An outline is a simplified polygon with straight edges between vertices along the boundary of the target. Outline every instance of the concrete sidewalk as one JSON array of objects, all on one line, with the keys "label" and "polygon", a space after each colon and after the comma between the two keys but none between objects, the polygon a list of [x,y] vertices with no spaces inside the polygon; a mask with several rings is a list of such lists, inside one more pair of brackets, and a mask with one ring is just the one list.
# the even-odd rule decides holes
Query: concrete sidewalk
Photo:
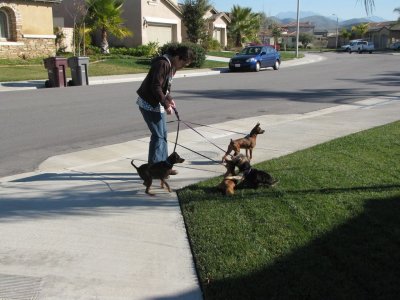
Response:
[{"label": "concrete sidewalk", "polygon": [[[129,163],[132,158],[140,165],[147,159],[148,138],[52,157],[42,163],[38,171],[8,177],[0,179],[0,299],[201,299],[202,297],[176,193],[170,194],[154,185],[153,190],[157,196],[151,197],[145,194],[142,182]],[[349,105],[341,105],[305,114],[281,115],[269,115],[227,122],[199,128],[201,133],[224,149],[232,138],[240,137],[223,129],[247,133],[257,121],[267,132],[259,137],[254,154],[254,162],[261,161],[277,157],[355,132],[399,120],[400,94],[385,97],[368,99]],[[172,189],[177,189],[204,179],[221,175],[225,168],[178,146],[177,150],[186,160],[185,164],[175,165],[180,174],[169,179]],[[222,156],[222,152],[188,129],[180,131],[179,143],[218,161]],[[174,132],[168,137],[174,142]]]}]

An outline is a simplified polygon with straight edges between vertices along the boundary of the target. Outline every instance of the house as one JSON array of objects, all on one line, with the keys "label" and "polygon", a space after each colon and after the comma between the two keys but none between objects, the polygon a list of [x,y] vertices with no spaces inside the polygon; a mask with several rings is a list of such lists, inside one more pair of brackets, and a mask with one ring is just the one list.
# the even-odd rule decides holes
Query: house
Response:
[{"label": "house", "polygon": [[[293,22],[283,25],[280,26],[280,27],[282,34],[282,43],[283,43],[285,47],[287,47],[291,48],[296,47],[297,31],[297,22]],[[314,35],[315,25],[314,25],[310,22],[299,22],[299,33],[307,33],[313,35]]]},{"label": "house", "polygon": [[[366,35],[367,39],[374,43],[376,49],[383,49],[388,48],[393,39],[394,41],[396,36],[396,25],[398,26],[400,25],[395,22],[381,22],[377,23],[368,23],[368,31]],[[397,30],[398,33],[400,31],[398,30]]]},{"label": "house", "polygon": [[205,14],[204,18],[207,20],[208,24],[209,33],[212,38],[220,43],[222,47],[226,47],[227,45],[227,26],[231,21],[229,17],[224,13],[222,12],[218,12],[216,9],[212,8]]},{"label": "house", "polygon": [[52,7],[63,0],[0,0],[0,58],[25,58],[51,56],[55,55],[56,50],[55,41],[56,37],[53,32],[53,20]]},{"label": "house", "polygon": [[[133,32],[133,36],[122,39],[117,39],[111,36],[108,43],[112,46],[118,46],[133,47],[147,44],[151,42],[156,42],[160,45],[170,42],[183,42],[186,38],[186,29],[182,21],[182,12],[177,0],[124,0],[122,17],[125,21],[124,25]],[[61,27],[74,27],[74,23],[82,17],[82,13],[77,10],[76,2],[84,3],[84,0],[64,0],[62,4],[54,8],[54,12],[55,24]],[[224,13],[220,13],[214,9],[210,9],[204,17],[209,21],[208,27],[213,37],[219,41],[225,47],[227,43],[227,25],[230,21],[229,17]]]}]

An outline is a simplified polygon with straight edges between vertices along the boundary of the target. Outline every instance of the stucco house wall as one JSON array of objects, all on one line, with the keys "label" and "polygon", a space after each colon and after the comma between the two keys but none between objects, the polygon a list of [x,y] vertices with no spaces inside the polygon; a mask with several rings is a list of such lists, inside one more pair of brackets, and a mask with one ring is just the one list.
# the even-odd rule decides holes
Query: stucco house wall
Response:
[{"label": "stucco house wall", "polygon": [[[179,6],[177,0],[125,0],[123,4],[123,10],[122,17],[124,20],[124,25],[133,32],[133,36],[122,39],[118,39],[110,35],[109,40],[110,46],[118,46],[133,47],[141,45],[145,45],[151,42],[156,42],[161,46],[168,42],[183,42],[186,38],[186,30],[182,22],[182,14]],[[56,26],[73,27],[73,18],[80,15],[73,6],[74,0],[63,0],[62,4],[54,7],[54,17]],[[219,13],[213,9],[204,17],[210,18],[212,34],[219,35],[222,46],[226,46],[227,42],[227,25],[230,21],[228,16],[223,13]],[[75,4],[81,2],[84,0],[75,0]]]},{"label": "stucco house wall", "polygon": [[168,42],[182,42],[182,35],[181,12],[176,2],[171,0],[128,0],[124,2],[123,11],[124,9],[123,15],[122,15],[125,21],[125,25],[133,32],[133,36],[119,41],[116,39],[111,38],[110,43],[114,45],[123,45],[129,47],[148,44],[150,42],[157,42],[160,46]]},{"label": "stucco house wall", "polygon": [[55,54],[56,50],[55,43],[55,36],[53,33],[53,23],[52,6],[56,3],[58,3],[62,0],[44,1],[15,0],[3,1],[0,0],[0,9],[6,17],[7,21],[7,31],[6,36],[0,38],[0,58],[25,58],[51,56]]},{"label": "stucco house wall", "polygon": [[229,17],[224,13],[219,12],[213,8],[207,12],[204,17],[205,18],[209,21],[209,32],[213,38],[214,39],[218,41],[221,45],[222,47],[226,47],[227,45],[227,27],[230,21]]}]

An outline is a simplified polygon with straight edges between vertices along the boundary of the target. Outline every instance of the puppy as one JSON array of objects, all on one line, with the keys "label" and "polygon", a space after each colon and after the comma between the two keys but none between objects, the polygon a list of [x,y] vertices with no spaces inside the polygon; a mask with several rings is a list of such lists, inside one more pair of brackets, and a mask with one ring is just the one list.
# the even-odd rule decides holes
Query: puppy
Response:
[{"label": "puppy", "polygon": [[241,183],[241,186],[249,188],[253,188],[257,189],[261,185],[271,187],[278,183],[279,181],[275,179],[268,173],[264,171],[253,168],[250,163],[249,159],[242,154],[238,154],[240,155],[235,156],[232,160],[239,169],[239,172],[243,174],[243,179]]},{"label": "puppy", "polygon": [[240,151],[240,149],[246,149],[246,157],[248,157],[251,161],[252,157],[252,152],[256,144],[257,134],[262,134],[266,131],[260,128],[260,123],[257,123],[255,127],[251,130],[250,134],[243,138],[238,139],[234,140],[231,139],[231,141],[225,154],[222,159],[222,162],[224,162],[227,156],[233,151],[234,151],[234,156],[238,155]]},{"label": "puppy", "polygon": [[236,176],[235,169],[236,165],[234,161],[230,160],[226,160],[224,164],[226,168],[226,172],[222,181],[218,186],[219,191],[220,190],[226,195],[230,196],[234,194],[234,191],[238,181],[243,177],[239,176]]},{"label": "puppy", "polygon": [[153,179],[161,179],[161,188],[164,188],[164,184],[166,186],[169,192],[171,192],[170,186],[166,181],[167,178],[169,178],[169,175],[175,175],[176,173],[172,168],[174,164],[179,163],[183,163],[184,159],[179,156],[176,152],[173,152],[167,159],[166,161],[163,161],[152,164],[147,163],[142,165],[138,168],[131,160],[131,164],[136,170],[139,175],[144,182],[143,183],[146,187],[145,192],[153,197],[154,194],[150,192],[150,188],[152,184]]}]

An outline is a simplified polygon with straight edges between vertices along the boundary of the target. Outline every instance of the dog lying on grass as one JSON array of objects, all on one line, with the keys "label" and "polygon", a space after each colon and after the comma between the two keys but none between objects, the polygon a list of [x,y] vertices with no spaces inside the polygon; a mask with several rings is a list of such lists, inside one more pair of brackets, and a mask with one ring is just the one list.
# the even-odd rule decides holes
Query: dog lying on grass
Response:
[{"label": "dog lying on grass", "polygon": [[[218,186],[218,189],[222,191],[226,195],[233,195],[234,191],[237,187],[248,188],[254,188],[256,189],[260,186],[266,186],[271,187],[277,184],[279,181],[275,179],[268,173],[262,170],[252,168],[250,162],[248,158],[242,154],[237,154],[239,155],[233,156],[231,160],[225,160],[225,166],[227,170],[222,181]],[[238,169],[238,173],[236,173],[236,166]]]},{"label": "dog lying on grass", "polygon": [[167,159],[166,161],[163,161],[152,164],[147,163],[142,165],[138,168],[133,162],[134,160],[131,161],[131,165],[136,169],[139,176],[144,181],[143,183],[146,187],[145,192],[153,197],[155,195],[149,191],[152,184],[153,179],[161,179],[161,188],[164,188],[164,184],[167,188],[168,192],[171,192],[171,189],[169,185],[165,180],[171,175],[177,175],[176,171],[172,170],[173,165],[177,163],[183,163],[185,160],[179,156],[176,152],[173,152]]},{"label": "dog lying on grass", "polygon": [[257,189],[260,185],[271,187],[277,184],[279,181],[275,179],[268,173],[262,170],[257,169],[252,167],[249,160],[241,154],[234,158],[235,163],[239,170],[239,173],[243,173],[243,179],[241,183],[243,187],[253,188]]},{"label": "dog lying on grass", "polygon": [[222,159],[223,163],[227,157],[233,150],[234,152],[233,156],[237,156],[240,152],[240,149],[246,149],[246,157],[250,159],[251,161],[252,157],[252,152],[256,144],[257,134],[262,134],[266,131],[260,128],[260,123],[257,123],[255,127],[251,130],[250,134],[243,138],[238,139],[234,140],[231,139],[231,141],[225,154]]}]

